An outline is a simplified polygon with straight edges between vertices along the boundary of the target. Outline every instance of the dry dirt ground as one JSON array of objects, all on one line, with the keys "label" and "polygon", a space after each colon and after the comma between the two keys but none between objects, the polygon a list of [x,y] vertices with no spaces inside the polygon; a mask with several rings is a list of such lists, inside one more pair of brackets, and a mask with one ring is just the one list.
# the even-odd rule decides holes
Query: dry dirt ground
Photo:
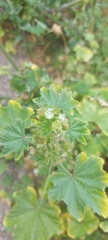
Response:
[{"label": "dry dirt ground", "polygon": [[[3,104],[9,100],[10,99],[15,99],[17,95],[16,93],[11,90],[9,83],[9,76],[4,75],[0,75],[0,99],[3,98],[2,101]],[[6,233],[5,229],[3,225],[3,219],[7,212],[8,212],[9,208],[8,204],[1,199],[0,200],[0,240],[11,240],[12,238],[10,234]],[[18,53],[13,57],[12,55],[12,57],[17,65],[21,66],[21,65],[24,61],[28,61],[29,63],[29,57],[25,54],[20,54],[20,51],[18,51]],[[2,52],[0,50],[0,68],[4,66],[9,66],[11,67],[11,71],[15,71],[12,67],[11,65]],[[3,188],[2,181],[2,176],[0,176],[0,190],[4,189]],[[15,171],[14,167],[11,171],[11,174],[14,174],[14,169]]]}]

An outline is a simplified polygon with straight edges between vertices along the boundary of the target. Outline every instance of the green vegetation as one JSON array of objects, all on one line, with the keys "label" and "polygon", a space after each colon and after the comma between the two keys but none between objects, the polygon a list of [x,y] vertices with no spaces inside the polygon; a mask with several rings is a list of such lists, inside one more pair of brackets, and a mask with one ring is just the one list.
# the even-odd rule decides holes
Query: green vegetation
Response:
[{"label": "green vegetation", "polygon": [[[4,225],[8,231],[12,232],[13,240],[30,240],[34,239],[41,240],[55,239],[65,240],[75,239],[96,240],[107,240],[108,224],[108,200],[107,196],[108,178],[108,110],[108,73],[107,69],[108,65],[108,5],[107,1],[94,0],[58,1],[49,0],[45,1],[28,0],[18,1],[7,0],[5,1],[1,0],[0,5],[0,19],[1,23],[0,34],[1,39],[0,48],[11,63],[16,71],[12,74],[6,66],[0,70],[1,74],[11,74],[11,79],[10,84],[13,90],[19,94],[17,100],[10,100],[6,106],[0,105],[0,174],[4,173],[3,178],[3,183],[4,189],[0,193],[1,198],[9,198],[12,206],[12,209],[4,219]],[[14,55],[18,45],[33,59],[32,63],[24,62],[20,69],[10,56],[10,53]],[[19,180],[13,181],[13,176],[6,176],[5,173],[13,160],[16,160],[17,171],[21,171],[24,166],[28,166],[29,172],[24,173]]]}]

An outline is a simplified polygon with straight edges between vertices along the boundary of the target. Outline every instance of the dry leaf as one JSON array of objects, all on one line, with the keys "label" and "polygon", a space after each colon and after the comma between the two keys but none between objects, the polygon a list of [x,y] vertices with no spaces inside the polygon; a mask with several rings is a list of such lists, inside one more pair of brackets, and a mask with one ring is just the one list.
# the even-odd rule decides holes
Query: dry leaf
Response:
[{"label": "dry leaf", "polygon": [[59,36],[60,35],[62,35],[62,30],[61,26],[55,23],[51,26],[53,27],[51,28],[54,33]]}]

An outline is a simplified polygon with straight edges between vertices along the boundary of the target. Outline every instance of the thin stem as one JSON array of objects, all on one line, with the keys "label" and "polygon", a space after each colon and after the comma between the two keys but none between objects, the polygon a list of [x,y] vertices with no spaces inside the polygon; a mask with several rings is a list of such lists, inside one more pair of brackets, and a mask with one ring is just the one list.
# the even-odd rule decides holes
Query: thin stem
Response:
[{"label": "thin stem", "polygon": [[61,35],[64,43],[65,51],[66,51],[67,46],[68,48],[67,40],[63,32],[62,35]]},{"label": "thin stem", "polygon": [[62,168],[67,174],[72,175],[62,164],[62,162],[61,164],[58,160],[54,155],[54,157],[56,161]]},{"label": "thin stem", "polygon": [[61,10],[68,8],[77,3],[81,1],[82,0],[76,0],[73,2],[67,3],[62,5],[61,8]]},{"label": "thin stem", "polygon": [[16,64],[15,64],[13,60],[10,56],[6,51],[2,43],[0,41],[0,48],[6,57],[12,65],[13,66],[15,70],[19,71],[19,69]]},{"label": "thin stem", "polygon": [[55,160],[61,167],[66,173],[72,176],[72,175],[62,164],[57,158],[56,148],[55,151],[52,151],[52,147],[51,150],[49,147],[49,152],[52,157],[53,155],[53,157]]},{"label": "thin stem", "polygon": [[52,167],[53,162],[51,162],[49,168],[48,176],[46,180],[43,192],[41,199],[39,203],[38,207],[40,207],[43,201],[46,191],[48,185],[49,177]]}]

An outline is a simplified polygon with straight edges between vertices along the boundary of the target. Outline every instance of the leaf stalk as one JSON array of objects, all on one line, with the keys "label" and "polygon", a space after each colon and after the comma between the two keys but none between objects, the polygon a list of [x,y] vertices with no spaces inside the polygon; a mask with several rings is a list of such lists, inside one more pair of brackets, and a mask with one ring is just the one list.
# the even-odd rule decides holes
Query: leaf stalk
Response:
[{"label": "leaf stalk", "polygon": [[49,176],[51,172],[53,162],[51,162],[49,168],[48,176],[46,180],[43,192],[41,199],[38,206],[39,208],[41,206],[45,195],[48,184],[49,178]]}]

